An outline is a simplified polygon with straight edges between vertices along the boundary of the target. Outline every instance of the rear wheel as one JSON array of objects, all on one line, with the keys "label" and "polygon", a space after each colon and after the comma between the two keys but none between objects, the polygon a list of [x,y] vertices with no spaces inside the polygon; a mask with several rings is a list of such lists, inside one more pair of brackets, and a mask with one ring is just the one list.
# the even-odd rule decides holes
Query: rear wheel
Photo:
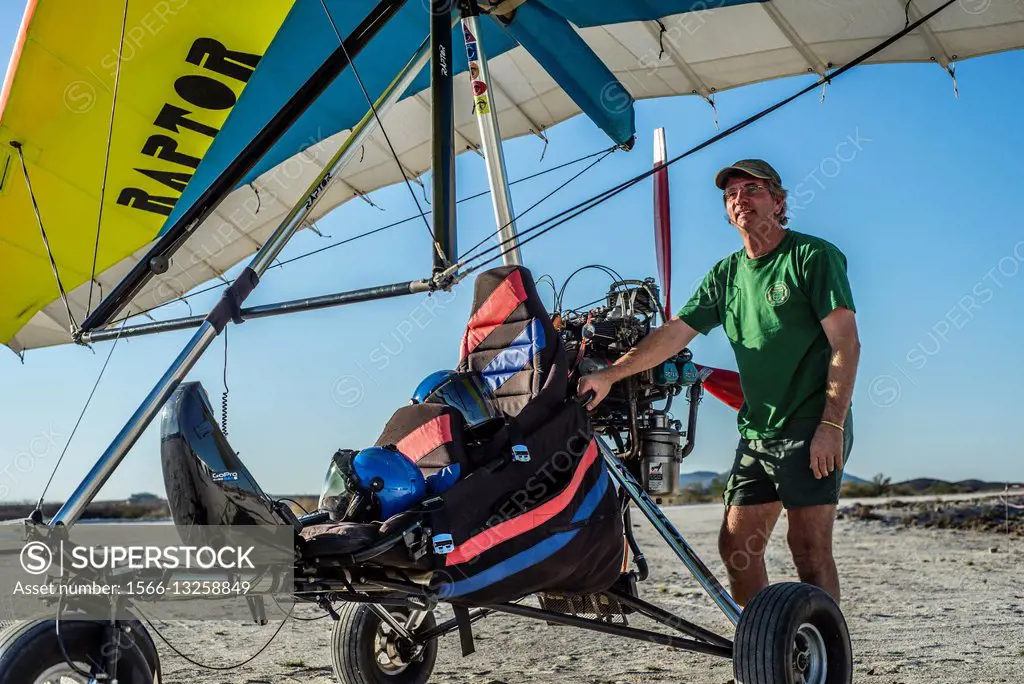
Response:
[{"label": "rear wheel", "polygon": [[[338,611],[340,619],[334,623],[332,635],[332,664],[335,676],[344,684],[425,684],[430,678],[437,656],[437,638],[425,644],[417,645],[402,637],[376,614],[367,604],[344,603]],[[409,613],[389,609],[399,623],[419,632],[437,625],[432,611],[423,615],[419,625],[415,626]]]},{"label": "rear wheel", "polygon": [[151,684],[156,681],[157,655],[155,647],[144,627],[138,621],[124,622],[116,640],[109,638],[107,622],[67,619],[61,619],[59,642],[55,620],[44,619],[17,623],[6,627],[0,634],[0,684],[87,684],[91,679],[81,673],[101,674],[105,658],[116,658],[116,673],[118,684]]},{"label": "rear wheel", "polygon": [[737,684],[851,684],[853,660],[848,628],[839,607],[827,592],[810,584],[800,583],[781,583],[772,585],[759,592],[743,611],[737,628],[733,654],[734,676]]}]

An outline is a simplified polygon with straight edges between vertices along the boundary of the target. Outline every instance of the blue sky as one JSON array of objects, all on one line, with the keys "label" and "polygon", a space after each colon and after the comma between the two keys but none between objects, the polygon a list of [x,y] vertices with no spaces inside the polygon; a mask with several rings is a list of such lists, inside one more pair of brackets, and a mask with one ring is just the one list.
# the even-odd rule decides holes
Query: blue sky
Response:
[{"label": "blue sky", "polygon": [[[856,435],[849,471],[865,478],[881,471],[897,480],[915,477],[1024,481],[1024,454],[1014,426],[1019,425],[1024,365],[1019,343],[1024,333],[1024,226],[1019,209],[1024,53],[1016,52],[964,61],[957,68],[960,99],[954,99],[951,78],[934,64],[860,67],[830,86],[823,104],[812,94],[671,168],[675,307],[679,307],[714,261],[741,246],[711,181],[717,168],[743,157],[763,157],[775,164],[791,192],[792,228],[825,237],[848,255],[863,348],[854,399]],[[316,493],[333,450],[372,444],[386,420],[428,372],[453,365],[472,296],[468,285],[433,300],[418,296],[244,323],[229,329],[229,439],[263,486],[274,493]],[[0,352],[0,499],[36,499],[57,460],[110,348],[108,342],[89,349],[65,347],[32,351],[23,365],[12,352]],[[559,282],[584,263],[607,264],[629,279],[655,275],[651,186],[649,180],[523,248],[526,266]],[[422,277],[430,271],[429,245],[422,222],[412,223],[270,272],[249,301],[257,304]],[[190,336],[184,332],[121,342],[46,498],[61,499],[78,483]],[[616,153],[524,218],[525,227],[650,167],[653,128],[666,127],[670,157],[716,133],[711,108],[693,97],[639,102],[635,150]],[[543,141],[530,136],[506,144],[509,175],[518,178],[608,146],[607,139],[588,120],[577,118],[553,128],[542,163]],[[710,397],[702,404],[698,444],[681,469],[723,471],[730,466],[736,438],[735,413]],[[403,186],[374,193],[379,209],[353,201],[320,222],[320,230],[336,239],[397,220],[416,210]],[[162,492],[158,424],[152,425],[109,481],[100,498],[117,498],[136,491]],[[718,94],[717,105],[723,129],[808,83],[795,77]],[[466,249],[495,228],[489,200],[484,198],[460,205],[460,245]],[[218,340],[189,377],[203,382],[218,407],[223,385],[223,341]],[[575,166],[514,187],[513,199],[520,212],[580,168]],[[699,362],[732,368],[735,360],[720,329],[691,345]],[[459,197],[487,189],[482,159],[466,155],[458,160]],[[589,271],[572,280],[565,301],[583,304],[604,294],[608,278]],[[9,54],[20,21],[23,2],[0,4],[0,53]],[[328,243],[312,233],[294,239],[284,258]],[[194,313],[205,312],[215,299],[204,295],[191,301]],[[189,314],[187,306],[175,304],[167,315]]]}]

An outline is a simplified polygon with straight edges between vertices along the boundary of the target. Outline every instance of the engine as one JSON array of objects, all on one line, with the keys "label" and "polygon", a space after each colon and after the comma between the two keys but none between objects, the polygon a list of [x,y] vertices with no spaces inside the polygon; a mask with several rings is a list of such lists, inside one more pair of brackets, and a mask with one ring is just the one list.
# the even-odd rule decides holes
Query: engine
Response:
[{"label": "engine", "polygon": [[[679,463],[693,450],[697,407],[702,396],[702,382],[689,349],[685,349],[658,366],[617,383],[592,416],[594,427],[613,441],[621,458],[651,495],[668,495],[674,493],[678,485]],[[568,353],[572,370],[572,387],[582,376],[607,368],[655,329],[657,316],[663,321],[667,319],[660,302],[660,292],[652,279],[641,280],[615,280],[599,306],[583,310],[556,311],[553,319]],[[689,403],[687,423],[674,419],[670,411],[674,399],[685,392]]]}]

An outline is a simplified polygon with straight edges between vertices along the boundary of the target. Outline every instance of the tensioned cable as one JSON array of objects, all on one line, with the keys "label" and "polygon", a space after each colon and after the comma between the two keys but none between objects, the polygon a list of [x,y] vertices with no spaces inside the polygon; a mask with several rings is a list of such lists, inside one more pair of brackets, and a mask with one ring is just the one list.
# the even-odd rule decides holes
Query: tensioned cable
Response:
[{"label": "tensioned cable", "polygon": [[485,238],[467,250],[458,258],[463,259],[469,254],[495,236],[499,236],[502,230],[516,222],[532,210],[574,181],[606,158],[616,150],[618,146],[614,146],[610,148],[600,157],[555,188],[539,200],[522,212],[513,217],[505,224],[485,237]]},{"label": "tensioned cable", "polygon": [[[416,214],[395,222],[311,251],[283,261],[275,265],[284,265],[298,260],[382,231],[416,219]],[[616,145],[603,150],[589,154],[573,160],[510,182],[509,185],[514,185],[591,158],[616,150]],[[490,194],[490,190],[486,190],[455,201],[459,204]],[[517,216],[513,221],[522,216],[555,193],[549,194]],[[583,173],[580,172],[561,185],[563,187]],[[481,244],[495,235],[497,231],[483,240]],[[584,172],[589,169],[592,165],[584,169]]]},{"label": "tensioned cable", "polygon": [[60,455],[56,462],[39,498],[36,509],[41,511],[46,493],[59,467],[69,448],[75,434],[79,426],[96,391],[119,340],[126,321],[123,321],[94,384],[81,411]]},{"label": "tensioned cable", "polygon": [[48,237],[44,228],[38,204],[31,183],[24,155],[22,144],[16,141],[10,141],[11,145],[18,153],[30,199],[52,269],[55,276],[60,295],[65,305],[69,321],[69,332],[74,332],[76,325],[71,311],[66,292],[61,280],[56,262],[49,243]]},{"label": "tensioned cable", "polygon": [[359,74],[354,61],[349,54],[340,33],[326,4],[325,0],[320,0],[323,9],[332,27],[347,58],[353,74],[386,142],[408,190],[414,201],[430,237],[431,243],[443,262],[448,262],[441,247],[434,238],[433,232],[429,223],[416,195],[403,165],[395,149],[392,144],[375,106]]},{"label": "tensioned cable", "polygon": [[117,97],[119,89],[119,79],[121,71],[124,40],[127,20],[129,0],[125,0],[125,4],[122,22],[121,32],[111,109],[106,144],[104,167],[101,184],[96,234],[90,279],[90,284],[86,315],[87,318],[91,312],[91,303],[95,281],[98,252],[108,172],[114,121],[116,111]]},{"label": "tensioned cable", "polygon": [[[461,268],[510,242],[515,243],[497,255],[460,273],[464,277],[534,239],[595,207],[659,171],[737,132],[804,95],[833,80],[850,69],[862,63],[914,30],[958,0],[947,0],[946,2],[852,61],[788,97],[669,160],[655,168],[650,169],[543,221],[511,237],[467,260],[460,260],[453,268]],[[536,234],[520,242],[519,237],[539,230]],[[550,226],[544,227],[549,222],[554,222]]]},{"label": "tensioned cable", "polygon": [[[338,241],[282,261],[276,261],[268,270],[294,262],[395,227],[417,219],[420,215],[411,215],[392,223]],[[510,182],[509,185],[515,185],[587,160],[615,149],[616,145],[583,156],[523,177]],[[162,303],[112,322],[116,324],[133,317],[145,314],[177,302],[183,302],[191,298],[227,286],[223,281],[175,299]],[[457,200],[456,205],[490,194],[490,189]]]}]

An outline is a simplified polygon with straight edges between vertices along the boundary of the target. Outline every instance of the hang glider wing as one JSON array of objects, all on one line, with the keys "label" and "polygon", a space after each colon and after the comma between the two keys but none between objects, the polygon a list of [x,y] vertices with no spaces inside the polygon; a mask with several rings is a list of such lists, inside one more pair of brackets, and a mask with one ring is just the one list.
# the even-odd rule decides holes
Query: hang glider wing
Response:
[{"label": "hang glider wing", "polygon": [[[108,165],[104,162],[123,7],[120,3],[72,3],[32,0],[0,102],[0,271],[5,295],[0,310],[0,341],[17,351],[71,341],[68,317],[44,248],[12,140],[21,141],[40,212],[75,321],[82,321],[87,311],[103,170],[108,169],[92,305],[129,274],[146,271],[135,266],[160,245],[187,234],[163,275],[144,273],[135,297],[118,305],[120,317],[150,309],[220,275],[258,249],[367,110],[351,70],[342,73],[198,227],[176,225],[179,218],[339,42],[318,1],[247,0],[245,12],[219,0],[165,0],[163,23],[129,14]],[[943,3],[939,0],[769,1],[632,0],[506,0],[497,6],[510,14],[483,19],[481,42],[490,61],[492,97],[504,139],[531,134],[543,136],[550,127],[583,111],[616,144],[628,144],[633,134],[633,100],[691,94],[711,98],[720,91],[783,76],[826,73],[847,63]],[[965,58],[1024,47],[1024,3],[961,0],[871,59],[871,63],[934,62],[943,67]],[[428,18],[422,2],[409,2],[354,62],[374,98],[427,36]],[[430,169],[429,77],[425,71],[383,121],[406,174],[417,179]],[[311,221],[354,197],[403,180],[379,131],[370,137],[359,154],[322,192]],[[456,79],[456,145],[460,152],[480,147],[468,77]],[[342,36],[373,8],[374,0],[327,0],[327,6]],[[455,31],[455,72],[467,70],[461,31]]]},{"label": "hang glider wing", "polygon": [[[152,241],[233,108],[288,13],[290,0],[248,0],[245,13],[223,0],[169,0],[153,3],[127,3],[113,2],[64,2],[60,0],[30,0],[0,98],[0,313],[0,340],[15,349],[70,341],[67,309],[63,305],[22,169],[22,155],[60,280],[69,292],[76,324],[87,307],[101,195],[103,214],[95,270],[100,287],[94,289],[92,305],[124,269],[124,263]],[[116,80],[117,107],[110,122]],[[21,144],[21,155],[10,143]]]}]

